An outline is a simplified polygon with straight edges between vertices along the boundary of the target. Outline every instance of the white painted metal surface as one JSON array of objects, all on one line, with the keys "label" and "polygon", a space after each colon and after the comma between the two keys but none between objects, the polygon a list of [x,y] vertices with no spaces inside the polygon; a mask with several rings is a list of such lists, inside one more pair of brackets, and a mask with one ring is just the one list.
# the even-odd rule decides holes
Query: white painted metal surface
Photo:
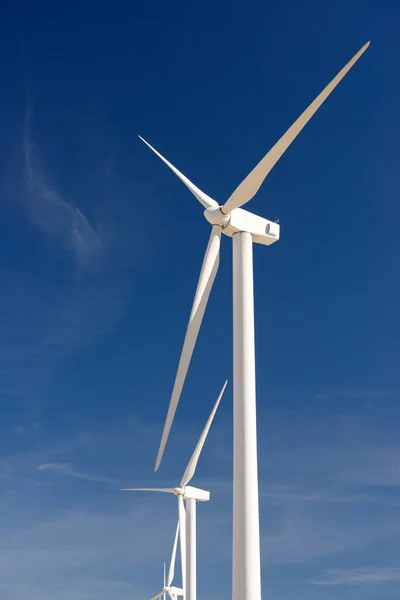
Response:
[{"label": "white painted metal surface", "polygon": [[233,322],[234,344],[234,448],[233,501],[233,600],[241,600],[246,599],[261,600],[259,514],[257,452],[256,399],[254,327],[253,265],[252,248],[252,237],[250,233],[244,232],[233,235]]},{"label": "white painted metal surface", "polygon": [[236,208],[241,207],[253,198],[272,169],[297,136],[316,112],[369,46],[371,42],[367,42],[341,70],[314,100],[271,149],[234,191],[223,207],[223,211],[226,215],[231,212]]},{"label": "white painted metal surface", "polygon": [[201,489],[190,486],[186,486],[184,489],[184,494],[183,496],[185,500],[193,500],[201,502],[206,502],[210,500],[210,492],[205,490],[201,490]]},{"label": "white painted metal surface", "polygon": [[[166,580],[166,565],[164,562],[164,566],[163,581],[163,589],[165,592]],[[164,600],[166,600],[166,595],[164,592],[163,599]]]},{"label": "white painted metal surface", "polygon": [[212,228],[203,263],[194,299],[178,368],[161,441],[158,455],[161,456],[167,440],[184,382],[206,307],[211,289],[219,266],[220,252],[221,228],[217,226],[212,227]]},{"label": "white painted metal surface", "polygon": [[[186,596],[186,589],[190,588],[192,595],[196,590],[196,518],[196,501],[207,502],[210,498],[210,492],[188,485],[195,474],[197,464],[215,415],[227,385],[227,381],[225,381],[206,423],[186,468],[179,486],[172,488],[123,488],[122,491],[148,491],[174,494],[178,501],[178,525],[180,540],[180,549],[183,592]],[[152,600],[158,599],[164,592],[172,598],[172,592],[168,583],[173,577],[173,566],[172,571],[172,576],[168,575],[167,586],[164,586],[163,591]],[[176,544],[174,544],[175,551],[174,558],[170,565],[175,564]],[[186,515],[185,502],[189,510],[189,515]],[[187,561],[188,555],[190,559],[189,565]]]},{"label": "white painted metal surface", "polygon": [[234,453],[233,588],[233,600],[261,600],[260,569],[256,433],[254,334],[252,253],[251,248],[253,242],[269,246],[280,238],[280,225],[241,208],[252,199],[274,166],[318,109],[369,46],[369,41],[354,56],[308,107],[234,191],[225,203],[221,205],[197,187],[174,166],[149,144],[145,142],[183,182],[203,206],[206,219],[212,226],[212,232],[205,256],[182,351],[156,461],[155,470],[159,467],[182,390],[209,296],[219,265],[220,241],[222,233],[233,238],[234,252]]},{"label": "white painted metal surface", "polygon": [[157,600],[162,596],[164,600],[168,596],[170,600],[177,600],[178,596],[183,596],[183,589],[171,585],[174,579],[176,555],[178,539],[179,529],[179,520],[177,526],[175,535],[172,553],[169,567],[167,579],[166,580],[165,566],[164,562],[164,569],[163,588],[157,595],[152,598],[152,600]]},{"label": "white painted metal surface", "polygon": [[186,530],[187,534],[186,545],[187,550],[186,553],[186,589],[185,600],[196,600],[197,586],[196,549],[196,500],[192,499],[186,501]]},{"label": "white painted metal surface", "polygon": [[204,214],[207,220],[213,225],[218,225],[222,228],[222,233],[230,237],[236,233],[241,231],[245,231],[252,234],[253,242],[265,245],[270,245],[279,240],[280,232],[280,226],[276,223],[259,216],[246,210],[238,208],[226,215],[222,212],[221,207],[204,210]]}]

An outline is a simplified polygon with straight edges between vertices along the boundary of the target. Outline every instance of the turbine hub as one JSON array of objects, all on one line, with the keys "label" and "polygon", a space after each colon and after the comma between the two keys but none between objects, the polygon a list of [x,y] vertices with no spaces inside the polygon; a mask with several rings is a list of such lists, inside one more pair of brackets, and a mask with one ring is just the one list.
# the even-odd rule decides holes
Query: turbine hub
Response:
[{"label": "turbine hub", "polygon": [[226,215],[222,213],[220,206],[216,208],[207,208],[204,212],[205,217],[210,224],[220,226],[223,228],[227,227],[230,221],[230,214]]}]

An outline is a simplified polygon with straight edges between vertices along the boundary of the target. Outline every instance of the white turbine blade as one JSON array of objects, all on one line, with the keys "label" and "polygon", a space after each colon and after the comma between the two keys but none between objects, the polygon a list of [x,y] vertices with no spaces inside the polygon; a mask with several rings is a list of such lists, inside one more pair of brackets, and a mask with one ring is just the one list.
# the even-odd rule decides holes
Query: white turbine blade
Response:
[{"label": "white turbine blade", "polygon": [[165,158],[153,147],[145,140],[140,136],[138,136],[179,178],[187,187],[198,200],[205,208],[218,208],[218,203],[206,194],[196,186],[185,176]]},{"label": "white turbine blade", "polygon": [[169,590],[168,589],[167,594],[170,598],[171,600],[175,600],[175,598],[171,591]]},{"label": "white turbine blade", "polygon": [[176,492],[174,489],[160,488],[121,488],[120,492],[121,491],[145,491],[154,492],[171,493],[176,494]]},{"label": "white turbine blade", "polygon": [[235,209],[242,206],[254,197],[264,180],[280,158],[315,113],[331,93],[369,46],[370,42],[367,42],[355,55],[317,97],[272,148],[235,190],[222,208],[224,214],[228,214]]},{"label": "white turbine blade", "polygon": [[150,599],[152,600],[156,600],[162,596],[163,594],[164,596],[164,590],[161,591],[161,592],[152,598]]},{"label": "white turbine blade", "polygon": [[189,366],[211,290],[219,266],[221,233],[221,227],[213,225],[200,274],[187,329],[176,376],[165,423],[160,443],[155,468],[156,472],[161,461],[179,400]]},{"label": "white turbine blade", "polygon": [[173,595],[176,596],[183,596],[183,590],[184,589],[180,588],[174,586],[171,586],[170,590]]},{"label": "white turbine blade", "polygon": [[173,548],[171,558],[168,574],[167,583],[167,587],[170,587],[172,583],[174,576],[175,563],[178,540],[179,530],[179,519],[178,522],[175,536]]},{"label": "white turbine blade", "polygon": [[179,487],[185,487],[191,480],[194,476],[198,461],[209,431],[216,412],[228,382],[226,380],[208,419],[203,431],[200,437],[190,460],[188,464]]},{"label": "white turbine blade", "polygon": [[181,558],[182,580],[182,585],[184,591],[186,589],[185,585],[186,575],[186,514],[183,497],[182,495],[178,495],[178,510],[180,533],[180,552]]}]

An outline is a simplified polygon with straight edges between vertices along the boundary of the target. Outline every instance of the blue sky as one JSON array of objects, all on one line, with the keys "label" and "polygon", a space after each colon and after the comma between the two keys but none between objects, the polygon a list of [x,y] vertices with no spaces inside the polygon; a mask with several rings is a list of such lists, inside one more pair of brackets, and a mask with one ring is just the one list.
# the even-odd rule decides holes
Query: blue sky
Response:
[{"label": "blue sky", "polygon": [[[2,17],[0,38],[2,65],[0,184],[0,403],[0,587],[2,600],[108,600],[119,595],[145,600],[157,593],[162,579],[162,563],[169,557],[176,521],[175,499],[121,494],[120,486],[177,483],[224,379],[231,378],[231,243],[224,238],[221,264],[160,472],[152,471],[190,307],[209,231],[200,206],[188,191],[136,137],[141,134],[215,200],[222,202],[324,86],[369,38],[371,47],[279,162],[248,209],[281,222],[281,240],[270,248],[254,248],[263,597],[278,600],[387,600],[398,598],[400,587],[400,474],[399,341],[400,337],[398,140],[400,88],[398,79],[400,6],[393,0],[318,1],[165,3],[139,4],[119,2],[17,3]],[[211,490],[211,503],[199,507],[199,594],[211,600],[227,600],[231,586],[232,388],[229,384],[198,467],[196,483]]]}]

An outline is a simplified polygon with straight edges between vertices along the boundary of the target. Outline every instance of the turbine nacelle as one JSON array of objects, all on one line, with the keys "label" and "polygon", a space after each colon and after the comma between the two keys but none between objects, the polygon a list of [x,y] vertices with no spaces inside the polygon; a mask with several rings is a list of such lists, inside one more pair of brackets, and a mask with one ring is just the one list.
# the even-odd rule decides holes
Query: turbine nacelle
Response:
[{"label": "turbine nacelle", "polygon": [[183,496],[184,500],[193,499],[200,502],[206,502],[210,500],[210,492],[208,491],[197,488],[190,486],[185,486]]},{"label": "turbine nacelle", "polygon": [[211,225],[221,226],[224,234],[230,237],[239,232],[247,232],[251,233],[254,242],[263,245],[270,245],[279,240],[280,232],[280,225],[241,208],[237,208],[227,215],[222,212],[222,207],[212,208],[207,208],[204,212],[205,217]]},{"label": "turbine nacelle", "polygon": [[187,486],[183,487],[179,486],[174,488],[163,490],[172,493],[176,496],[182,496],[184,500],[193,499],[202,502],[206,502],[210,500],[210,492],[208,491],[193,487],[194,486]]}]

